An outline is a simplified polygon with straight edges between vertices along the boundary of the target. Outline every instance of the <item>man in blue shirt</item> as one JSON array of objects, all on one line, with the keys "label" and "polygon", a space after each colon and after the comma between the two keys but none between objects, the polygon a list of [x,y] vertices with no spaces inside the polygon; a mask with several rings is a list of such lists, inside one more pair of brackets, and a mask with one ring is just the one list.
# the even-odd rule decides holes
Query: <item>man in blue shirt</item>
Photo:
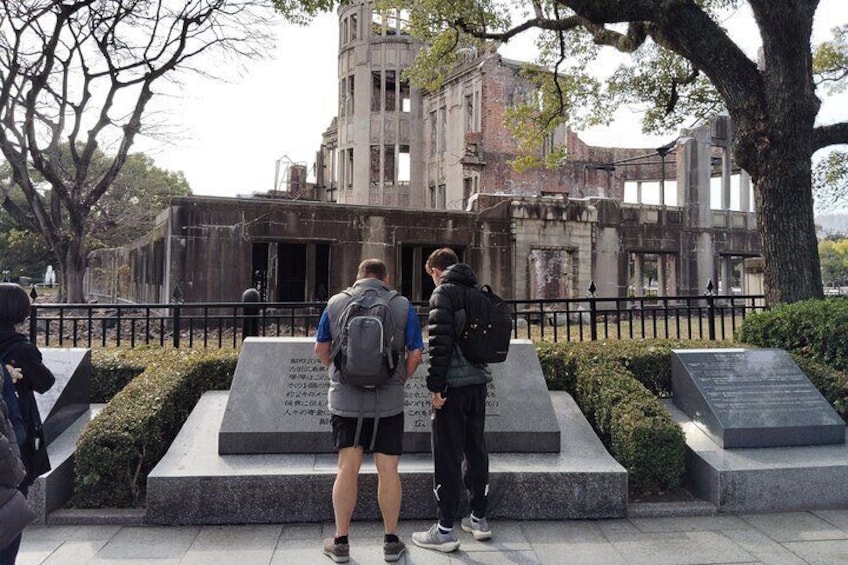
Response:
[{"label": "man in blue shirt", "polygon": [[[323,552],[334,561],[340,563],[349,561],[349,528],[352,514],[356,504],[358,475],[365,450],[373,451],[378,475],[378,501],[383,517],[385,531],[383,548],[385,561],[398,561],[407,549],[396,533],[401,501],[401,487],[398,464],[402,446],[404,423],[404,385],[421,361],[423,344],[419,320],[409,301],[389,288],[386,265],[378,259],[367,259],[360,264],[356,281],[353,286],[331,298],[320,320],[316,336],[315,353],[328,368],[330,377],[328,408],[331,415],[334,446],[338,452],[338,470],[332,494],[336,529],[334,536],[323,541]],[[392,319],[406,322],[393,324],[393,342],[398,361],[394,373],[386,383],[373,387],[361,387],[341,382],[339,369],[333,361],[333,344],[340,334],[341,319],[348,304],[366,292],[375,292],[387,299]]]}]

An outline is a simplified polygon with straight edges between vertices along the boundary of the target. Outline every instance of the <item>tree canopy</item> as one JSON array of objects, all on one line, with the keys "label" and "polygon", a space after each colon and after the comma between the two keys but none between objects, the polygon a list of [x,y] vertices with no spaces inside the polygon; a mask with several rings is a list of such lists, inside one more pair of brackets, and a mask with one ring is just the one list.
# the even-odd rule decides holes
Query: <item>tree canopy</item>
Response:
[{"label": "tree canopy", "polygon": [[[434,89],[465,48],[491,42],[506,42],[531,30],[538,32],[538,64],[546,71],[537,74],[542,95],[519,118],[519,127],[552,128],[564,122],[576,127],[609,120],[621,105],[639,103],[645,111],[643,127],[646,132],[670,131],[685,121],[727,112],[734,122],[734,161],[752,176],[764,264],[764,281],[767,303],[790,302],[823,295],[813,211],[812,155],[829,146],[848,143],[848,121],[819,125],[815,123],[821,104],[819,95],[845,87],[848,54],[845,22],[834,21],[834,38],[814,51],[811,47],[813,20],[820,2],[816,0],[683,0],[675,2],[645,0],[377,0],[378,9],[399,9],[408,20],[410,33],[426,43],[410,72],[415,82]],[[749,9],[761,46],[759,57],[750,57],[723,25],[732,10]],[[597,58],[608,49],[628,56],[610,76],[599,77],[593,72]],[[299,4],[307,15],[336,4],[318,1],[276,0],[277,9],[292,11]]]}]

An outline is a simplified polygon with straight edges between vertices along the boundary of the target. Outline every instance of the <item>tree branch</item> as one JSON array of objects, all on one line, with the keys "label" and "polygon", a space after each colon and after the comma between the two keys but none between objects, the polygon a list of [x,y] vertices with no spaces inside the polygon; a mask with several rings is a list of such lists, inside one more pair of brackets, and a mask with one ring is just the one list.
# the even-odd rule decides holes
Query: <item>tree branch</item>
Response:
[{"label": "tree branch", "polygon": [[844,144],[848,144],[848,122],[843,122],[824,126],[820,126],[813,129],[813,152],[832,145]]}]

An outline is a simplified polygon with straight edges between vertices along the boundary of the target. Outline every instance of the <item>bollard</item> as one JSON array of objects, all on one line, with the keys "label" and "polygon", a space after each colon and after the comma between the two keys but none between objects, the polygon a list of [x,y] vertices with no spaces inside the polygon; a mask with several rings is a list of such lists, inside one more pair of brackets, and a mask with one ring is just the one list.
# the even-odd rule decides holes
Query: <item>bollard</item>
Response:
[{"label": "bollard", "polygon": [[259,310],[258,303],[262,300],[259,291],[254,288],[247,288],[242,295],[242,302],[246,304],[243,308],[243,340],[249,336],[259,336],[258,327],[258,318]]}]

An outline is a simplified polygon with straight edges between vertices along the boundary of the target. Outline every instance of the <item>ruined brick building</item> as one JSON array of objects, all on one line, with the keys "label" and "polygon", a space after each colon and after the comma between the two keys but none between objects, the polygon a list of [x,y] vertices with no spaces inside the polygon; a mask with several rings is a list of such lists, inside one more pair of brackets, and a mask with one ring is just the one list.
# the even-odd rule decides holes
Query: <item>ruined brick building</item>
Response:
[{"label": "ruined brick building", "polygon": [[[402,76],[420,47],[404,30],[403,14],[375,12],[372,1],[360,0],[339,8],[338,113],[325,133],[315,163],[315,182],[307,182],[305,169],[291,167],[286,190],[247,198],[180,197],[174,200],[151,233],[125,248],[95,252],[89,259],[88,291],[143,302],[167,302],[178,285],[186,301],[237,301],[245,287],[259,287],[267,301],[320,300],[348,285],[361,258],[376,256],[387,261],[393,283],[413,299],[426,299],[433,286],[422,267],[429,251],[450,244],[503,295],[518,298],[582,297],[593,280],[600,296],[701,294],[709,278],[725,292],[742,284],[742,260],[759,255],[759,245],[747,174],[734,167],[730,154],[732,124],[725,116],[684,132],[665,147],[632,149],[588,146],[574,132],[560,127],[539,151],[564,144],[569,157],[557,169],[516,172],[509,163],[518,156],[518,144],[504,126],[504,110],[533,94],[533,86],[521,75],[521,63],[506,60],[495,52],[467,53],[439,90],[429,93],[410,85]],[[715,210],[710,205],[714,184],[721,201]]]}]

